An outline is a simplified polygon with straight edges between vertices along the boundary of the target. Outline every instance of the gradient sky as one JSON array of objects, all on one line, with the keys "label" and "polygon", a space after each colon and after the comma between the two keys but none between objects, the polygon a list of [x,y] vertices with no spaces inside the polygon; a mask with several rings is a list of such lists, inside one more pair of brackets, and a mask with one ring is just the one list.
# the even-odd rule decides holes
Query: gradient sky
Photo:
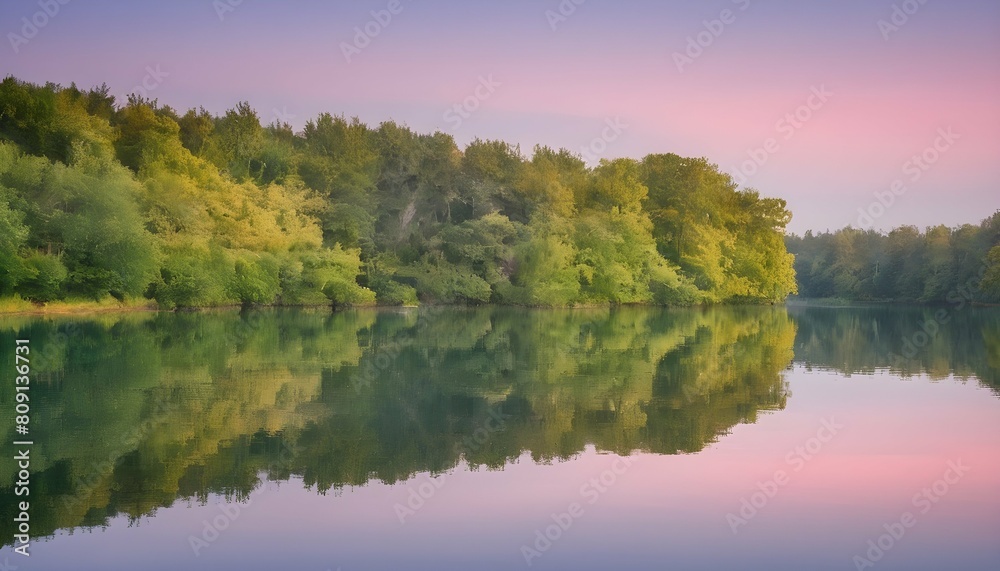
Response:
[{"label": "gradient sky", "polygon": [[[400,0],[401,9],[349,63],[341,50],[390,0],[340,2],[239,0],[105,1],[65,0],[54,17],[41,17],[39,0],[5,0],[0,6],[0,73],[29,81],[92,86],[105,82],[122,99],[144,80],[150,68],[167,74],[148,94],[179,110],[200,105],[217,114],[247,99],[266,123],[282,117],[297,128],[322,111],[355,116],[372,125],[391,118],[422,132],[451,132],[461,146],[478,136],[518,143],[527,155],[537,143],[579,151],[601,136],[610,118],[629,125],[598,157],[641,156],[658,151],[705,157],[735,176],[751,150],[773,137],[779,146],[745,183],[767,195],[785,198],[794,214],[792,232],[859,225],[859,213],[898,178],[907,183],[907,192],[871,222],[875,227],[975,223],[1000,208],[1000,3],[993,0],[927,0],[886,40],[877,22],[891,18],[894,6],[910,8],[918,0],[769,0],[651,1],[563,0],[576,10],[553,28],[545,12],[559,13],[560,0],[481,2],[453,0]],[[904,168],[907,159],[933,145],[939,129],[951,129],[960,136],[916,182]],[[681,72],[673,57],[727,8],[734,17]],[[449,108],[473,95],[482,77],[500,84],[458,128],[444,117]],[[779,130],[778,121],[807,102],[812,89],[822,87],[833,95],[794,130]],[[25,44],[12,39],[32,17],[45,24]]]}]

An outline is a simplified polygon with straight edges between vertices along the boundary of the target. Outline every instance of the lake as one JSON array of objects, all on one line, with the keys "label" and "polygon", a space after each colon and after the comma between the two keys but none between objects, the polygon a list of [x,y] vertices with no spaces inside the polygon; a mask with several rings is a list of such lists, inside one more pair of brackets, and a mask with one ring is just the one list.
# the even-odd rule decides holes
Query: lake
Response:
[{"label": "lake", "polygon": [[[0,395],[5,461],[0,466],[2,569],[200,570],[685,569],[1000,569],[1000,310],[968,307],[788,307],[554,310],[429,308],[343,311],[285,310],[104,314],[86,317],[0,317],[0,360],[9,380]],[[30,340],[30,434],[15,434],[15,339]],[[21,500],[29,501],[30,558],[14,552]],[[22,487],[14,457],[29,448],[30,483]]]}]

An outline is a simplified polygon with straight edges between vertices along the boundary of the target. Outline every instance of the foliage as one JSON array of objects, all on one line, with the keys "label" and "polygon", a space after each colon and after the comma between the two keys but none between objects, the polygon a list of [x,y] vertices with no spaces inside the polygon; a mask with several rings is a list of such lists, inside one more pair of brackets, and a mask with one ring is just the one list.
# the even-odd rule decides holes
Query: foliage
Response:
[{"label": "foliage", "polygon": [[795,257],[795,270],[799,278],[799,292],[803,297],[822,298],[836,298],[867,301],[896,301],[938,303],[955,303],[959,300],[973,300],[986,303],[1000,303],[1000,211],[977,225],[965,225],[957,228],[933,227],[923,232],[912,226],[899,227],[886,234],[849,228],[832,233],[814,234],[808,231],[803,237],[789,236],[786,241],[788,249]]},{"label": "foliage", "polygon": [[62,287],[68,275],[68,271],[61,261],[59,257],[38,252],[34,252],[23,262],[26,270],[25,275],[18,290],[25,299],[37,302],[46,302],[59,299]]},{"label": "foliage", "polygon": [[[54,85],[37,86],[9,77],[0,84],[0,295],[43,301],[86,298],[153,299],[166,308],[243,304],[413,305],[419,301],[443,303],[497,303],[548,306],[649,303],[683,305],[707,302],[775,302],[796,290],[791,257],[784,248],[784,228],[790,217],[783,201],[736,188],[731,178],[706,160],[667,155],[605,161],[591,168],[570,151],[536,147],[530,157],[504,141],[476,139],[463,150],[445,133],[419,134],[391,121],[372,128],[357,119],[323,113],[296,133],[286,124],[261,125],[258,113],[245,101],[218,117],[201,108],[181,113],[135,95],[118,105],[105,85],[88,91]],[[936,268],[949,264],[939,247],[934,254]],[[928,292],[940,292],[944,281],[928,283]]]}]

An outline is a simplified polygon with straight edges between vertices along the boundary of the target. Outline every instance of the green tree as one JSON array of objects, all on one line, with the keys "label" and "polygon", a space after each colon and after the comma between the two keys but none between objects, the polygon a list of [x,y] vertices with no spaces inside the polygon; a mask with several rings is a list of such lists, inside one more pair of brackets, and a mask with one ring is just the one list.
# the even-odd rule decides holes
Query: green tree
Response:
[{"label": "green tree", "polygon": [[24,214],[18,210],[11,208],[8,197],[12,192],[0,185],[0,295],[9,295],[13,293],[14,289],[26,276],[26,270],[20,254],[26,244],[29,233],[28,227],[24,225]]},{"label": "green tree", "polygon": [[251,161],[258,156],[263,144],[263,130],[256,111],[245,101],[240,101],[234,109],[228,110],[218,123],[217,129],[220,147],[230,162],[230,172],[238,179],[245,179],[254,175],[251,169]]}]

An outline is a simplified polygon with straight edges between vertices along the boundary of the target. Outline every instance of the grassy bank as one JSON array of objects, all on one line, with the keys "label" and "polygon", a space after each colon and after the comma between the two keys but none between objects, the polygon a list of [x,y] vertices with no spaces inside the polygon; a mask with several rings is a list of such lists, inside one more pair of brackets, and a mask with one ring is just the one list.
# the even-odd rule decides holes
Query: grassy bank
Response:
[{"label": "grassy bank", "polygon": [[57,314],[77,314],[107,312],[136,311],[154,311],[160,309],[154,300],[138,299],[121,301],[111,297],[97,301],[84,299],[56,301],[43,304],[35,303],[18,297],[0,298],[0,315],[36,314],[40,315]]}]

